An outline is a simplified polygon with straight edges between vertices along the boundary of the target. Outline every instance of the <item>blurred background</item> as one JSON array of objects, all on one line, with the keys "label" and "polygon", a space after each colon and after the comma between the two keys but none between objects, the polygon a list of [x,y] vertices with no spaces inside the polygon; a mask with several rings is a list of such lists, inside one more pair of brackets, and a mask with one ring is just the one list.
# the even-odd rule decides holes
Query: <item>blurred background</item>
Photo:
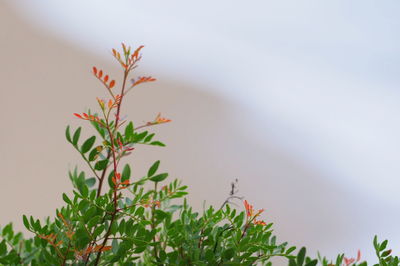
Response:
[{"label": "blurred background", "polygon": [[130,159],[134,177],[140,178],[155,160],[161,159],[163,169],[189,186],[191,203],[200,211],[203,203],[220,205],[228,195],[231,180],[239,179],[239,194],[254,204],[256,209],[265,208],[264,221],[273,222],[278,239],[309,248],[310,255],[318,252],[331,258],[341,251],[353,257],[359,248],[367,260],[373,258],[372,239],[375,234],[390,239],[390,246],[399,252],[400,238],[399,218],[400,150],[400,92],[398,88],[400,59],[399,17],[400,1],[288,1],[180,1],[88,0],[84,1],[32,0],[0,0],[0,122],[0,225],[13,221],[17,229],[23,230],[21,215],[26,214],[41,218],[54,214],[56,208],[62,205],[61,192],[70,192],[71,186],[67,173],[77,164],[83,166],[78,155],[65,140],[64,131],[67,124],[76,127],[83,124],[71,115],[96,107],[95,96],[106,97],[106,92],[89,72],[94,65],[105,70],[118,80],[121,74],[111,55],[111,47],[119,48],[120,41],[135,47],[144,44],[143,58],[136,74],[156,76],[159,82],[141,85],[130,95],[122,111],[131,120],[141,123],[153,119],[159,111],[174,122],[154,128],[160,140],[168,144],[166,148],[140,147]]}]

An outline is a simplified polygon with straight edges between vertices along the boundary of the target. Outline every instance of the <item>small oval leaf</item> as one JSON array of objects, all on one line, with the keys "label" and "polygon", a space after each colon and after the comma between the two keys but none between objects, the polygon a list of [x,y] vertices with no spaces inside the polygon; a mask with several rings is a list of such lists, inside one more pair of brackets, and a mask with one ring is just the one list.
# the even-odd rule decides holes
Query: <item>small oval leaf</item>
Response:
[{"label": "small oval leaf", "polygon": [[93,146],[96,139],[96,138],[97,137],[93,136],[89,138],[82,144],[81,148],[81,152],[84,153],[88,152],[92,147]]}]

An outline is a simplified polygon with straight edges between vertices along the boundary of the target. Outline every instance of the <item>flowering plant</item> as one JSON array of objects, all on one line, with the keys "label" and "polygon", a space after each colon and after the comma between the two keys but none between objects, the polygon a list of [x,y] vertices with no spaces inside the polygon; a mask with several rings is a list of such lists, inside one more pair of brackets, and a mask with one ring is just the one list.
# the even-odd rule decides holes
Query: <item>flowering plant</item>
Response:
[{"label": "flowering plant", "polygon": [[[28,231],[34,236],[24,239],[22,233],[15,233],[11,223],[0,230],[0,264],[5,265],[180,265],[251,265],[260,264],[271,265],[272,257],[281,257],[288,260],[290,266],[313,266],[319,262],[323,265],[368,265],[361,261],[360,252],[356,258],[347,258],[342,254],[333,262],[321,257],[313,258],[306,256],[306,249],[302,248],[294,254],[296,247],[278,242],[272,231],[272,223],[265,222],[260,217],[264,210],[255,211],[252,205],[245,200],[242,207],[235,207],[234,201],[242,202],[242,197],[237,196],[236,183],[232,183],[231,190],[225,202],[218,209],[211,206],[205,209],[200,213],[193,211],[185,198],[187,188],[177,179],[167,182],[168,173],[160,171],[160,161],[154,162],[142,178],[132,178],[130,164],[122,165],[121,159],[131,154],[140,144],[158,146],[166,146],[160,141],[154,140],[155,134],[150,132],[150,127],[171,122],[159,114],[153,120],[135,127],[133,122],[121,119],[121,107],[128,93],[140,84],[155,81],[154,77],[141,77],[129,79],[141,58],[142,45],[134,51],[122,43],[122,51],[112,50],[112,54],[122,68],[123,76],[120,86],[120,91],[116,91],[117,82],[100,69],[93,67],[93,74],[105,88],[110,96],[109,99],[97,99],[100,112],[74,113],[76,117],[95,129],[96,134],[82,141],[80,127],[74,130],[69,125],[66,129],[66,139],[80,155],[94,177],[87,178],[88,174],[76,168],[68,173],[74,188],[72,193],[61,195],[66,205],[56,210],[55,217],[41,220],[23,215],[23,223]],[[390,256],[391,250],[386,250],[387,240],[379,244],[375,237],[374,244],[380,265],[399,265],[399,258]]]}]

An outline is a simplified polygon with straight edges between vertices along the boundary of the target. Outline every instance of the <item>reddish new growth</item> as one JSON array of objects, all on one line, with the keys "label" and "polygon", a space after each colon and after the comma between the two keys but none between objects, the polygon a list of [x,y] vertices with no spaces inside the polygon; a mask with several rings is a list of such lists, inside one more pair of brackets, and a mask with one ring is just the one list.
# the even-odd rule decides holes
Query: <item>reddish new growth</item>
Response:
[{"label": "reddish new growth", "polygon": [[112,181],[114,185],[116,190],[119,190],[127,188],[130,184],[129,180],[121,181],[121,175],[120,173],[116,173],[112,178]]},{"label": "reddish new growth", "polygon": [[85,249],[79,251],[75,250],[75,255],[76,259],[81,260],[85,260],[89,254],[96,252],[100,252],[107,251],[112,249],[112,246],[94,245],[96,246],[89,246]]},{"label": "reddish new growth", "polygon": [[103,83],[106,88],[111,89],[115,86],[115,80],[111,80],[108,84],[109,77],[108,75],[104,75],[103,77],[103,71],[101,70],[98,71],[96,67],[93,67],[92,70],[93,70],[93,74]]},{"label": "reddish new growth", "polygon": [[[92,67],[92,72],[97,79],[103,84],[111,96],[111,99],[105,100],[98,98],[96,99],[101,109],[101,119],[94,115],[85,113],[81,114],[73,114],[78,118],[96,123],[100,126],[105,129],[108,134],[107,139],[109,140],[103,142],[105,147],[107,147],[107,155],[106,160],[110,160],[113,170],[115,174],[112,178],[113,188],[113,197],[114,209],[111,213],[110,226],[114,223],[118,210],[118,199],[121,195],[117,192],[130,186],[130,180],[121,180],[121,176],[118,165],[120,158],[128,154],[134,149],[130,143],[124,143],[123,137],[119,134],[118,129],[125,121],[121,121],[120,117],[121,107],[123,99],[128,92],[139,84],[156,81],[156,78],[143,76],[133,79],[131,85],[127,84],[128,78],[132,70],[136,68],[141,58],[140,52],[143,46],[139,47],[131,54],[131,48],[122,43],[122,53],[112,48],[112,54],[122,67],[124,74],[121,84],[121,89],[119,93],[114,93],[116,82],[112,79],[100,69],[96,67]],[[97,245],[94,239],[87,249],[76,252],[76,257],[88,257],[87,255],[93,252],[98,252],[95,262],[96,266],[100,260],[101,252],[110,249],[106,244],[110,236],[110,231],[109,229],[102,241],[102,245]],[[142,126],[134,129],[136,130],[143,127],[169,122],[172,121],[162,117],[159,113],[154,121],[149,122]],[[97,197],[101,196],[101,191],[107,166],[100,175],[96,175],[99,181]],[[156,207],[160,207],[160,202],[156,201],[145,202],[145,205]],[[97,150],[100,154],[103,150],[103,146],[98,146]],[[62,221],[67,225],[65,220]]]},{"label": "reddish new growth", "polygon": [[253,206],[248,203],[247,200],[244,200],[244,204],[246,211],[246,219],[247,223],[249,223],[251,222],[256,225],[266,225],[266,223],[264,221],[255,219],[265,210],[263,209],[261,209],[256,212],[254,211]]},{"label": "reddish new growth", "polygon": [[152,121],[147,122],[146,125],[146,126],[150,126],[164,123],[171,122],[171,120],[166,118],[161,117],[161,113],[158,113],[158,114],[154,120]]},{"label": "reddish new growth", "polygon": [[99,122],[100,124],[100,120],[97,116],[91,115],[86,114],[88,113],[83,113],[82,115],[75,113],[74,114],[75,116],[81,119],[90,121]]},{"label": "reddish new growth", "polygon": [[344,264],[345,266],[349,266],[354,263],[357,262],[359,262],[361,259],[361,253],[359,249],[357,253],[357,257],[356,259],[354,258],[350,258],[344,257]]},{"label": "reddish new growth", "polygon": [[152,200],[149,200],[141,202],[141,205],[146,208],[151,208],[155,207],[153,208],[158,207],[158,209],[161,205],[160,201],[156,200],[157,201]]},{"label": "reddish new growth", "polygon": [[64,225],[67,229],[67,232],[65,233],[67,237],[71,240],[72,240],[72,238],[75,233],[73,230],[72,226],[69,224],[61,213],[58,213],[59,218],[61,219]]},{"label": "reddish new growth", "polygon": [[138,79],[137,80],[133,79],[131,79],[131,83],[132,83],[131,87],[133,87],[140,84],[145,82],[149,82],[156,81],[156,79],[151,77],[138,77]]}]

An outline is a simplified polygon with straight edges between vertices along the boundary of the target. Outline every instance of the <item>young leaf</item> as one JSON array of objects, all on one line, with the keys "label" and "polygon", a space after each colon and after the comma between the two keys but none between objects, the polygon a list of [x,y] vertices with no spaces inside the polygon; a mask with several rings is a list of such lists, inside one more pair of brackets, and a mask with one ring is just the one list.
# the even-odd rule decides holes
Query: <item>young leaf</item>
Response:
[{"label": "young leaf", "polygon": [[96,139],[96,138],[97,137],[93,136],[89,138],[82,144],[81,148],[81,152],[84,153],[88,152],[92,147]]},{"label": "young leaf", "polygon": [[154,163],[153,164],[148,171],[147,176],[150,177],[154,175],[158,169],[160,162],[159,160]]}]

